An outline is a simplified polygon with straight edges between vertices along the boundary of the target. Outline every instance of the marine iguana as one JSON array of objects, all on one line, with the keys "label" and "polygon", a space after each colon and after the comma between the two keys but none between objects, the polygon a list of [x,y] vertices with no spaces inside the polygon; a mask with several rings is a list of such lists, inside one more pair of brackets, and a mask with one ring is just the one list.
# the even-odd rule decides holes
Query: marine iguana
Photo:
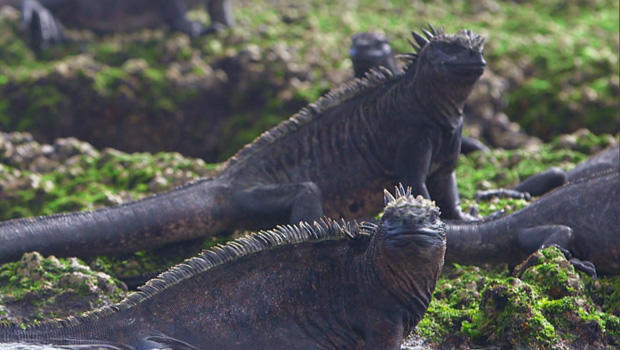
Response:
[{"label": "marine iguana", "polygon": [[505,263],[516,265],[524,260],[529,254],[541,247],[555,244],[571,253],[575,257],[569,260],[578,268],[595,276],[595,270],[590,261],[596,266],[596,270],[605,274],[620,274],[620,232],[617,218],[620,211],[620,171],[616,168],[575,180],[549,193],[517,212],[498,218],[469,223],[447,223],[448,245],[446,255],[446,262],[456,262],[460,264]]},{"label": "marine iguana", "polygon": [[224,27],[232,26],[234,22],[231,7],[229,0],[203,0],[211,19],[211,24],[210,28],[205,28],[198,22],[188,20],[186,16],[186,2],[181,0],[33,0],[23,0],[21,8],[24,25],[29,30],[31,45],[38,50],[63,41],[63,26],[74,27],[93,30],[98,33],[103,33],[131,31],[166,23],[174,30],[180,31],[194,37],[202,35]]},{"label": "marine iguana", "polygon": [[[401,71],[388,40],[383,34],[375,32],[361,32],[353,35],[349,52],[356,78],[362,78],[373,68],[384,67],[391,71],[393,74],[397,74]],[[489,148],[480,141],[470,137],[463,136],[461,139],[461,146],[460,150],[461,154],[467,154],[475,151],[490,152]]]},{"label": "marine iguana", "polygon": [[400,69],[388,40],[383,34],[375,32],[361,32],[353,35],[349,53],[353,66],[355,77],[360,78],[364,77],[372,68],[385,67],[394,74],[400,73]]},{"label": "marine iguana", "polygon": [[457,162],[461,135],[463,103],[486,65],[482,54],[483,38],[467,29],[453,35],[445,34],[442,28],[432,28],[424,36],[413,32],[415,52],[408,55],[410,62],[403,73],[394,75],[386,70],[373,71],[363,79],[354,79],[305,108],[288,120],[266,132],[229,159],[215,178],[198,180],[165,193],[134,202],[95,211],[10,220],[0,223],[0,261],[16,259],[26,252],[36,250],[46,255],[67,256],[120,253],[152,248],[169,243],[224,233],[238,228],[251,229],[272,227],[278,224],[313,220],[325,215],[335,218],[368,218],[382,210],[382,197],[377,195],[382,189],[400,182],[413,188],[413,193],[437,201],[444,219],[467,219],[458,206],[458,194],[454,172]]},{"label": "marine iguana", "polygon": [[182,349],[400,349],[401,342],[420,320],[428,307],[437,280],[442,268],[446,242],[445,227],[433,202],[399,189],[395,197],[386,192],[385,212],[378,225],[363,223],[359,225],[342,223],[327,219],[312,224],[302,223],[297,226],[283,226],[244,237],[204,252],[174,267],[152,280],[118,304],[98,310],[84,316],[44,324],[24,329],[18,326],[0,326],[0,341],[40,343],[68,346],[108,346],[123,349],[152,349],[166,347]]},{"label": "marine iguana", "polygon": [[553,167],[543,172],[531,176],[526,179],[511,189],[495,189],[480,191],[476,194],[476,199],[483,200],[493,197],[504,197],[521,198],[529,196],[540,196],[554,189],[567,183],[590,177],[596,174],[610,169],[614,169],[620,172],[620,145],[616,144],[592,156],[566,172],[558,167]]}]

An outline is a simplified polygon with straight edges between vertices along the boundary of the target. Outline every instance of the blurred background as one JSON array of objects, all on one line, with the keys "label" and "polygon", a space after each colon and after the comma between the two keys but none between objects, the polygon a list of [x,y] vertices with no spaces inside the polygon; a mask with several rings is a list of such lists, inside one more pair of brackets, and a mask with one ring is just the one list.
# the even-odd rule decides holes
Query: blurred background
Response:
[{"label": "blurred background", "polygon": [[[468,133],[495,147],[516,148],[533,141],[525,135],[548,141],[556,135],[586,128],[595,133],[614,133],[620,130],[618,53],[619,47],[618,0],[504,1],[489,0],[432,2],[428,1],[259,1],[230,0],[235,25],[210,35],[192,37],[163,25],[150,29],[135,29],[126,33],[114,33],[115,21],[125,22],[133,19],[119,15],[111,22],[109,32],[103,36],[83,28],[103,15],[94,10],[80,12],[81,22],[64,30],[66,41],[38,52],[30,48],[28,30],[22,26],[18,9],[3,6],[0,13],[0,131],[30,131],[36,140],[49,143],[59,137],[74,136],[99,148],[112,147],[125,151],[175,151],[210,162],[224,160],[263,131],[291,115],[326,91],[352,77],[352,65],[348,55],[352,34],[364,31],[379,31],[386,35],[396,53],[408,53],[410,32],[429,24],[444,26],[448,33],[466,27],[486,37],[485,54],[488,62],[487,71],[470,100],[467,112]],[[209,27],[210,19],[200,1],[189,1],[189,18]],[[501,124],[502,132],[489,132],[481,123]],[[73,0],[63,6],[76,6]],[[4,0],[4,4],[20,1]]]}]

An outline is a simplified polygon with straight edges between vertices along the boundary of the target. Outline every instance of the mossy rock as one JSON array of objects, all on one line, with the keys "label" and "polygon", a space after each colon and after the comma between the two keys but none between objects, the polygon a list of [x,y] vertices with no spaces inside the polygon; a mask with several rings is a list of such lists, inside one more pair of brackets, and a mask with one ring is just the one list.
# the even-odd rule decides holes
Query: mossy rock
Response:
[{"label": "mossy rock", "polygon": [[435,290],[427,313],[418,326],[414,336],[425,339],[434,348],[459,348],[497,346],[506,349],[523,348],[555,349],[612,348],[618,345],[619,334],[618,327],[619,318],[615,309],[620,299],[614,288],[619,277],[592,279],[587,275],[575,271],[561,251],[553,246],[533,253],[522,265],[515,268],[511,275],[505,267],[498,266],[481,268],[454,264],[445,268]]},{"label": "mossy rock", "polygon": [[30,323],[52,318],[64,317],[114,303],[119,301],[126,295],[127,289],[125,285],[114,278],[102,272],[93,271],[89,266],[76,258],[58,259],[53,256],[45,258],[36,252],[24,254],[22,258],[17,262],[0,265],[0,310],[0,323]]},{"label": "mossy rock", "polygon": [[570,296],[575,296],[583,294],[585,287],[580,275],[576,273],[574,268],[559,249],[554,247],[540,250],[532,254],[521,264],[515,268],[515,275],[525,282],[536,285],[544,294],[553,299],[559,299]]},{"label": "mossy rock", "polygon": [[544,348],[550,348],[557,342],[558,338],[553,325],[534,307],[539,296],[531,286],[515,278],[508,278],[504,280],[491,281],[486,287],[482,294],[478,313],[474,317],[473,325],[476,331],[472,332],[478,339],[482,338],[490,344],[500,344],[505,348],[531,347]]}]

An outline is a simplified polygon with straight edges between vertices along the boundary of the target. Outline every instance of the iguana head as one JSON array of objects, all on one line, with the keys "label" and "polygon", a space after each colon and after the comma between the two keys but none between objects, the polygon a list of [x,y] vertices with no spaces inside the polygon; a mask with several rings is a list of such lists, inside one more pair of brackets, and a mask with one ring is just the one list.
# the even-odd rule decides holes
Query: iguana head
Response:
[{"label": "iguana head", "polygon": [[445,224],[439,219],[440,213],[434,202],[419,196],[414,198],[410,189],[406,189],[400,184],[394,196],[385,190],[385,209],[378,228],[377,238],[381,240],[382,252],[390,259],[399,259],[404,256],[407,261],[414,260],[411,255],[415,254],[416,258],[423,257],[431,261],[443,261],[443,251],[445,247],[446,235]]},{"label": "iguana head", "polygon": [[425,199],[420,196],[414,197],[409,189],[405,190],[402,185],[397,188],[394,196],[386,191],[385,196],[386,204],[383,216],[375,229],[375,233],[371,242],[371,254],[374,261],[374,268],[383,288],[398,299],[411,312],[413,324],[417,323],[424,313],[429,303],[437,280],[443,266],[446,244],[446,226],[439,218],[439,210],[432,201]]},{"label": "iguana head", "polygon": [[353,65],[355,76],[359,78],[364,76],[371,68],[382,66],[388,69],[394,73],[398,70],[398,67],[387,38],[382,33],[368,32],[363,32],[353,35],[352,40],[352,44],[349,52]]},{"label": "iguana head", "polygon": [[414,41],[409,41],[416,52],[402,56],[408,58],[411,62],[406,69],[413,86],[413,91],[428,113],[453,127],[460,125],[459,119],[462,115],[463,106],[474,84],[483,73],[486,63],[483,56],[483,45],[484,39],[479,35],[468,30],[461,30],[454,34],[447,34],[440,28],[429,26],[429,30],[423,30],[423,35],[413,32]]},{"label": "iguana head", "polygon": [[409,41],[416,51],[416,75],[428,76],[441,81],[452,82],[461,85],[471,85],[482,75],[486,62],[483,56],[484,39],[479,35],[469,30],[461,30],[452,35],[444,33],[443,29],[429,26],[429,30],[423,30],[423,35],[413,32],[412,34],[415,42]]}]

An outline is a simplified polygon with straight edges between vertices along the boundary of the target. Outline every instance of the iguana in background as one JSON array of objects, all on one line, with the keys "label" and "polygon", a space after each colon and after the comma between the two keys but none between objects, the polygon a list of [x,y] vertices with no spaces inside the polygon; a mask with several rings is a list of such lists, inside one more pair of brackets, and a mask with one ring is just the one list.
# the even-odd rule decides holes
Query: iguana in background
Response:
[{"label": "iguana in background", "polygon": [[514,266],[522,262],[527,256],[541,247],[555,244],[571,253],[575,257],[569,260],[578,268],[595,276],[595,269],[605,274],[620,275],[620,231],[618,223],[618,214],[620,214],[620,171],[616,168],[578,179],[552,191],[519,211],[503,217],[468,223],[447,223],[448,245],[446,255],[446,262],[455,262],[461,264],[482,264],[507,263]]},{"label": "iguana in background", "polygon": [[198,180],[165,193],[134,202],[93,211],[11,220],[0,223],[0,261],[17,259],[25,252],[36,250],[45,255],[70,256],[129,252],[161,246],[167,243],[226,233],[236,229],[270,228],[278,224],[313,220],[325,215],[335,218],[369,218],[382,209],[381,189],[400,182],[412,188],[414,194],[435,200],[442,211],[442,217],[457,220],[467,218],[458,208],[458,194],[454,172],[457,162],[461,136],[463,103],[486,65],[482,55],[483,38],[467,29],[451,36],[431,27],[423,36],[413,32],[415,53],[409,54],[410,63],[404,72],[393,76],[388,70],[374,71],[364,79],[354,79],[305,108],[288,120],[266,132],[229,159],[215,178]]},{"label": "iguana in background", "polygon": [[351,45],[349,51],[349,55],[353,64],[354,73],[355,77],[360,78],[364,77],[371,69],[381,67],[388,68],[394,75],[401,72],[388,40],[385,35],[377,32],[361,32],[353,35]]},{"label": "iguana in background", "polygon": [[484,200],[493,197],[499,197],[526,198],[530,195],[535,196],[540,196],[552,190],[569,182],[573,182],[590,177],[598,173],[614,169],[620,173],[620,145],[614,143],[614,145],[594,155],[567,171],[565,171],[557,167],[553,167],[543,172],[531,176],[520,183],[512,189],[495,189],[480,191],[475,195],[478,200]]},{"label": "iguana in background", "polygon": [[431,201],[415,197],[401,189],[393,196],[386,192],[385,212],[379,224],[346,225],[327,219],[312,224],[302,223],[298,226],[286,226],[248,236],[204,252],[172,268],[146,284],[119,304],[94,311],[85,316],[47,323],[25,329],[18,326],[0,326],[0,341],[62,345],[68,348],[100,347],[128,349],[399,349],[404,338],[422,318],[430,302],[435,285],[442,268],[446,242],[444,225],[439,219],[439,211]]},{"label": "iguana in background", "polygon": [[[383,67],[389,70],[394,74],[399,74],[401,70],[387,38],[383,34],[375,32],[362,32],[353,35],[349,52],[351,60],[353,64],[354,74],[356,78],[363,78],[371,69],[375,68]],[[475,151],[490,152],[489,148],[480,141],[470,137],[461,137],[461,145],[460,150],[461,154],[467,154]]]},{"label": "iguana in background", "polygon": [[21,7],[23,21],[29,32],[32,46],[36,49],[41,49],[63,41],[63,26],[84,29],[89,29],[99,33],[122,32],[131,31],[160,25],[166,23],[171,29],[183,32],[193,37],[199,36],[224,27],[232,26],[234,23],[231,6],[229,0],[203,0],[211,19],[211,24],[210,28],[205,28],[198,22],[188,20],[186,16],[186,2],[182,0],[23,0]]}]

